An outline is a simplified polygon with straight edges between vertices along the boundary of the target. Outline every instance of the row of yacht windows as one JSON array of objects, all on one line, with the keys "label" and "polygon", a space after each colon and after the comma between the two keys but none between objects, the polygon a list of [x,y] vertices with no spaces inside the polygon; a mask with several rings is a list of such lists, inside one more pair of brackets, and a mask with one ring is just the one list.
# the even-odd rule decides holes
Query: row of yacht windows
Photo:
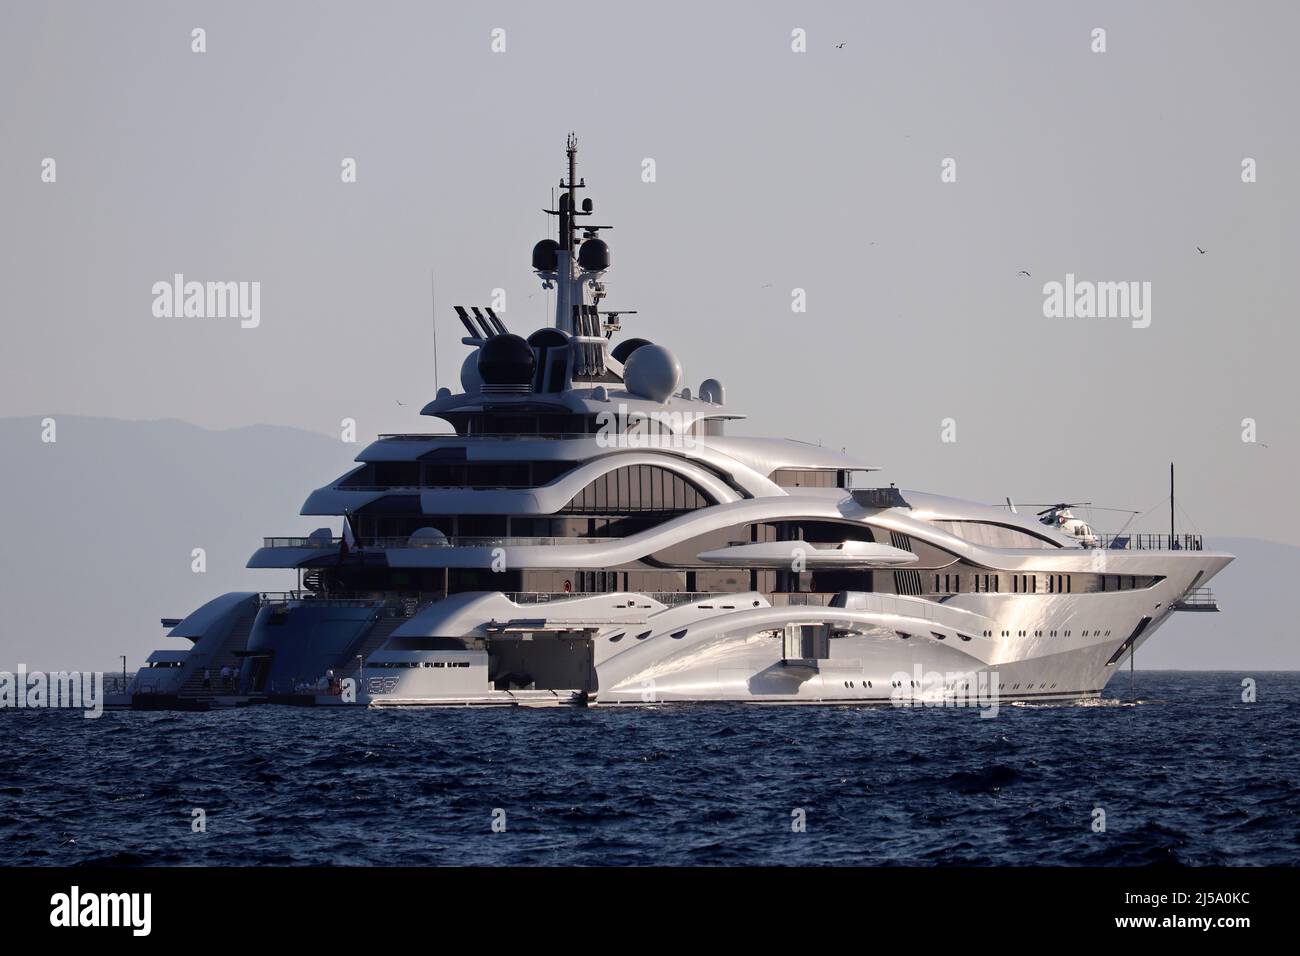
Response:
[{"label": "row of yacht windows", "polygon": [[344,488],[466,487],[501,488],[536,487],[548,484],[574,468],[579,463],[570,461],[474,462],[378,462],[368,463],[339,483]]},{"label": "row of yacht windows", "polygon": [[932,586],[932,594],[976,593],[1051,594],[1089,593],[1107,591],[1121,591],[1148,588],[1161,579],[1157,576],[1078,574],[1015,574],[967,571],[963,572],[935,572],[928,576],[927,584]]},{"label": "row of yacht windows", "polygon": [[365,666],[369,669],[405,669],[434,668],[438,669],[447,668],[468,668],[472,665],[467,661],[439,661],[379,662],[366,661]]},{"label": "row of yacht windows", "polygon": [[417,530],[426,527],[436,528],[449,538],[468,537],[527,538],[531,537],[620,538],[648,530],[665,520],[664,515],[631,516],[626,518],[595,516],[569,516],[509,517],[501,515],[363,515],[352,518],[354,531],[363,543],[378,538],[390,539],[409,536]]},{"label": "row of yacht windows", "polygon": [[[339,487],[352,488],[458,487],[501,488],[535,487],[550,483],[576,466],[574,462],[435,463],[406,462],[380,462],[368,464],[343,481]],[[709,506],[713,500],[689,480],[667,469],[649,464],[619,467],[597,477],[580,490],[561,511],[609,514],[645,512],[681,512]]]},{"label": "row of yacht windows", "polygon": [[[633,434],[673,434],[678,433],[671,422],[633,415],[617,416],[556,413],[520,414],[497,412],[465,414],[453,412],[440,416],[453,425],[459,435],[466,436],[493,435],[525,436],[530,435],[553,436],[578,436],[586,434],[607,434],[611,432]],[[722,435],[724,431],[722,418],[696,419],[683,433],[694,435]]]}]

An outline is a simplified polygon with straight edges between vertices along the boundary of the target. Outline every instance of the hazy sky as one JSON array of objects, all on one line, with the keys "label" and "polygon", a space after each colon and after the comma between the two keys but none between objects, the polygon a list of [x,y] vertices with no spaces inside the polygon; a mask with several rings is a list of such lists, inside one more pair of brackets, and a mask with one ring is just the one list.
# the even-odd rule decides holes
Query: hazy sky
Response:
[{"label": "hazy sky", "polygon": [[[1295,3],[493,3],[5,3],[0,41],[0,283],[4,304],[0,415],[84,414],[132,419],[175,418],[214,428],[270,423],[337,435],[340,418],[355,417],[361,434],[427,429],[415,410],[454,377],[465,352],[451,304],[487,304],[493,288],[507,289],[506,323],[523,334],[551,321],[528,264],[572,128],[600,223],[613,223],[609,307],[638,309],[626,327],[677,351],[692,387],[711,375],[726,383],[730,404],[752,416],[742,431],[819,440],[887,467],[881,479],[982,500],[1087,500],[1142,510],[1162,501],[1170,459],[1180,462],[1180,499],[1197,530],[1296,541],[1300,335],[1290,280],[1299,259],[1298,7]],[[1152,283],[1151,323],[1043,317],[1043,284],[1066,277]],[[155,318],[151,286],[180,272],[188,279],[261,282],[261,320]],[[436,276],[438,361],[435,369],[430,274]],[[358,182],[341,183],[343,158],[357,159]],[[1259,444],[1240,441],[1246,417],[1257,420]],[[808,312],[791,313],[793,288],[806,289]],[[193,28],[206,29],[207,53],[191,53]],[[1257,183],[1240,181],[1244,157],[1257,161]],[[807,53],[791,52],[793,29],[807,30]],[[57,182],[41,182],[43,158],[56,160]],[[941,162],[956,160],[957,182],[941,183]],[[940,441],[946,417],[956,419],[956,443]],[[657,182],[641,181],[643,159],[655,159]],[[1106,53],[1091,52],[1096,27],[1106,29]],[[505,53],[491,52],[493,28],[505,30]]]}]

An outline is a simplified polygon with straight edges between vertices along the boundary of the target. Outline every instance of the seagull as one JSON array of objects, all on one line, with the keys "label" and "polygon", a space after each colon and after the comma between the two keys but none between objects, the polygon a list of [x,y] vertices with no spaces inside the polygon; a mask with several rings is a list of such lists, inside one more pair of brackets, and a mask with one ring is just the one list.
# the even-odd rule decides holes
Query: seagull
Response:
[{"label": "seagull", "polygon": [[836,50],[837,49],[842,49],[845,45],[847,41],[843,41],[835,45]]},{"label": "seagull", "polygon": [[767,283],[763,285],[759,288],[767,288],[772,287],[772,283]]},{"label": "seagull", "polygon": [[1200,254],[1204,255],[1207,251],[1202,248],[1198,246],[1196,248],[1199,254]]},{"label": "seagull", "polygon": [[395,400],[398,406],[405,407],[406,403],[404,403],[399,400]]},{"label": "seagull", "polygon": [[1024,270],[1020,270],[1017,274],[1017,276],[1031,277],[1031,275],[1028,271]]}]

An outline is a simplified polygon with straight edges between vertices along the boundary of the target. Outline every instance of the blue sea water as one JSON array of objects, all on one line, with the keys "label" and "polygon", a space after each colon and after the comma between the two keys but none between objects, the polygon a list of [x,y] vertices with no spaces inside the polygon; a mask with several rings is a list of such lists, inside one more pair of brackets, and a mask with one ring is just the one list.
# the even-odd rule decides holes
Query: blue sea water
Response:
[{"label": "blue sea water", "polygon": [[[1128,674],[1119,675],[1101,703],[1064,706],[1009,706],[989,720],[972,710],[708,705],[626,709],[372,711],[262,707],[202,713],[110,712],[92,721],[75,712],[0,712],[0,864],[616,864],[900,864],[1255,865],[1300,863],[1300,673],[1137,673],[1138,705],[1127,706]],[[1244,676],[1257,682],[1257,703],[1241,701]],[[206,832],[192,832],[194,809],[206,814]],[[496,810],[504,811],[505,832],[492,832]],[[1105,812],[1105,832],[1093,830],[1097,808]]]}]

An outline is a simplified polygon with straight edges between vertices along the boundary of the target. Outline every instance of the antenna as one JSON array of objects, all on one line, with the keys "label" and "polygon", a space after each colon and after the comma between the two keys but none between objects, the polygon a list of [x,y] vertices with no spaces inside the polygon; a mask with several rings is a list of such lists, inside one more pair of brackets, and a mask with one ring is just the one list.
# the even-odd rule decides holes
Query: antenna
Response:
[{"label": "antenna", "polygon": [[437,329],[436,292],[436,276],[434,270],[430,269],[431,287],[431,314],[433,337],[433,360],[435,383],[435,393],[439,388],[438,368]]},{"label": "antenna", "polygon": [[1175,547],[1175,492],[1174,463],[1170,462],[1170,544],[1171,548]]},{"label": "antenna", "polygon": [[564,185],[567,191],[567,202],[560,209],[560,242],[563,249],[572,251],[574,247],[574,236],[575,232],[574,213],[576,209],[576,163],[577,141],[575,132],[569,132],[566,142],[566,152],[568,167],[568,180]]}]

